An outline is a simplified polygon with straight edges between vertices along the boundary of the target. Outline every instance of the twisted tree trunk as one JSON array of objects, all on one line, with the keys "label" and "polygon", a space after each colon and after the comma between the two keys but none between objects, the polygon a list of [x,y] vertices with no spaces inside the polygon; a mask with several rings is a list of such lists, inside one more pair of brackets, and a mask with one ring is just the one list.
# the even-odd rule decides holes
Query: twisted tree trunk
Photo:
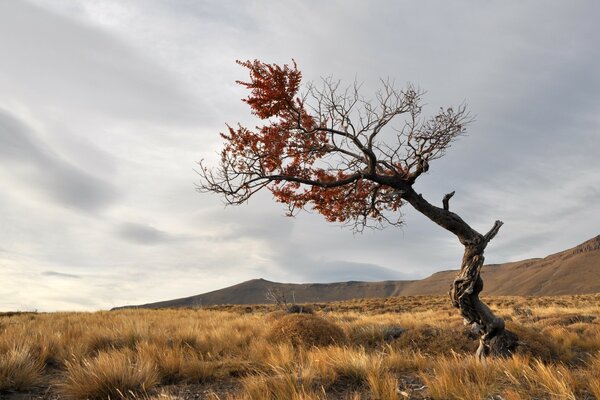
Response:
[{"label": "twisted tree trunk", "polygon": [[480,276],[480,272],[484,262],[484,251],[488,243],[495,237],[503,223],[497,220],[489,232],[483,235],[472,228],[456,214],[449,210],[449,201],[455,192],[447,194],[443,200],[443,208],[436,207],[427,201],[410,186],[400,187],[403,198],[407,201],[418,211],[440,226],[455,234],[461,243],[465,246],[465,250],[459,274],[455,278],[450,291],[450,296],[454,307],[458,308],[466,323],[472,325],[473,331],[479,334],[480,342],[476,354],[481,360],[487,356],[506,356],[512,354],[517,345],[518,339],[515,334],[505,329],[505,325],[503,319],[494,315],[490,308],[479,299],[479,295],[483,288],[483,282]]},{"label": "twisted tree trunk", "polygon": [[[495,316],[489,307],[479,299],[479,294],[483,288],[483,282],[480,276],[480,271],[484,261],[483,253],[487,242],[482,235],[483,240],[479,243],[466,245],[460,272],[455,278],[450,291],[450,296],[454,307],[458,308],[466,323],[473,325],[473,331],[480,335],[480,343],[475,355],[481,359],[489,355],[496,356],[508,356],[513,352],[517,344],[518,339],[515,334],[505,329],[504,319]],[[502,223],[497,221],[495,226]]]}]

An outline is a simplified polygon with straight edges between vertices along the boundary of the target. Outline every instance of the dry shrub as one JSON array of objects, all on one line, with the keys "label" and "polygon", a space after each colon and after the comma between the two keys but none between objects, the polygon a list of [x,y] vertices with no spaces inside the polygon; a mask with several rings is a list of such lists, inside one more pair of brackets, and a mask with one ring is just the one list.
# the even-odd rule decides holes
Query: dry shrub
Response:
[{"label": "dry shrub", "polygon": [[277,342],[289,342],[296,346],[324,346],[336,344],[343,344],[346,340],[346,336],[343,330],[339,326],[328,320],[316,315],[308,314],[287,314],[275,321],[267,335],[268,339]]},{"label": "dry shrub", "polygon": [[16,347],[0,353],[0,392],[10,390],[23,390],[35,385],[41,380],[42,365],[35,356],[31,353],[29,349],[24,347]]},{"label": "dry shrub", "polygon": [[154,364],[136,358],[134,353],[128,349],[100,352],[95,358],[67,361],[64,381],[58,387],[61,394],[67,398],[76,399],[101,399],[132,398],[139,394],[144,394],[158,384],[159,378]]}]

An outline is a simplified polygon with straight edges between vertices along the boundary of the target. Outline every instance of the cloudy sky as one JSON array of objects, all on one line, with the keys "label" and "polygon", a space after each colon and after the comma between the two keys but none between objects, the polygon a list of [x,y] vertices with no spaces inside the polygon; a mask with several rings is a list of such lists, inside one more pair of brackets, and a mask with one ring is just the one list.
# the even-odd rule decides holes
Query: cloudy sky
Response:
[{"label": "cloudy sky", "polygon": [[405,226],[356,235],[307,212],[292,219],[265,192],[240,208],[224,207],[219,196],[195,192],[195,162],[203,158],[213,163],[225,123],[257,124],[239,99],[246,95],[233,81],[246,78],[245,70],[234,63],[237,58],[283,63],[295,58],[307,81],[332,75],[348,82],[359,79],[367,97],[383,76],[427,89],[428,111],[465,101],[476,118],[469,131],[415,186],[430,201],[440,203],[444,193],[457,190],[451,207],[478,230],[486,232],[497,218],[506,223],[487,251],[487,262],[494,263],[548,255],[600,234],[600,46],[599,3],[592,1],[465,2],[359,1],[103,1],[39,0],[0,2],[0,305],[0,310],[93,310],[193,295],[255,278],[292,282],[318,282],[422,278],[438,270],[457,268],[462,250],[456,238],[405,206]]}]

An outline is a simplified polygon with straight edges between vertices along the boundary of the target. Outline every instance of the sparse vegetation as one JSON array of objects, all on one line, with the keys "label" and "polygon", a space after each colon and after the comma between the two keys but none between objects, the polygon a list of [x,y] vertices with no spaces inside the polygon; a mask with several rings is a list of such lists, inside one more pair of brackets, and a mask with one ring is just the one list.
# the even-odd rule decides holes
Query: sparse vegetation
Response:
[{"label": "sparse vegetation", "polygon": [[493,297],[485,299],[521,338],[519,353],[513,357],[489,359],[482,363],[472,355],[474,345],[460,319],[442,297],[397,297],[310,305],[315,314],[292,314],[276,310],[276,305],[253,306],[253,313],[246,313],[246,306],[227,306],[171,310],[130,310],[91,313],[5,314],[0,317],[0,397],[9,399],[17,392],[29,392],[33,398],[98,399],[168,399],[207,398],[216,400],[235,399],[489,399],[493,398],[514,399],[600,399],[600,295],[539,298]]}]

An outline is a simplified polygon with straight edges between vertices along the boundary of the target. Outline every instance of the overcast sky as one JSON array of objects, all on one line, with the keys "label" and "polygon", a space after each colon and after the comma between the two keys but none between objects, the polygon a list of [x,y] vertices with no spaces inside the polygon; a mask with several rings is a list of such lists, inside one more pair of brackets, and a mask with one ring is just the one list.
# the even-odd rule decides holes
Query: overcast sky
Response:
[{"label": "overcast sky", "polygon": [[486,232],[497,218],[506,223],[486,251],[488,264],[542,256],[576,245],[600,233],[600,31],[598,2],[530,1],[222,1],[106,1],[39,0],[0,1],[0,310],[93,310],[195,295],[255,278],[289,282],[318,282],[423,278],[438,270],[458,268],[462,251],[456,238],[406,206],[404,227],[356,234],[306,212],[293,219],[284,217],[285,210],[264,192],[243,206],[225,208],[219,196],[196,193],[195,162],[203,158],[214,163],[226,123],[256,124],[240,99],[246,95],[233,81],[247,78],[246,71],[234,63],[237,58],[283,63],[295,58],[307,81],[331,75],[346,81],[362,80],[365,97],[375,90],[379,78],[391,77],[402,84],[411,82],[426,90],[427,112],[465,101],[476,118],[469,130],[417,183],[415,188],[433,203],[440,203],[444,193],[457,190],[450,206],[479,231]]}]

